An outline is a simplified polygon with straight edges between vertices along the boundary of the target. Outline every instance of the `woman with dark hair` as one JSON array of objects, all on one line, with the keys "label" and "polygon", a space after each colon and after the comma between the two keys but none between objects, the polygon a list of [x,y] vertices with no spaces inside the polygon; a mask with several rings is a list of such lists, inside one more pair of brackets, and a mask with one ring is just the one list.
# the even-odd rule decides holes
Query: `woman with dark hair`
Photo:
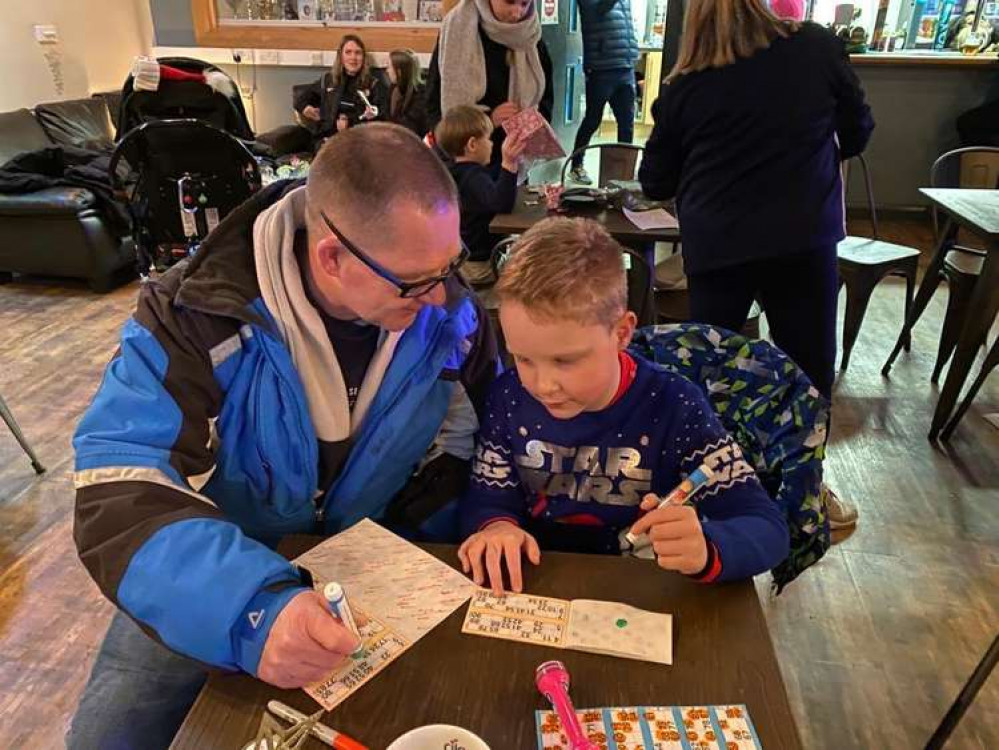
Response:
[{"label": "woman with dark hair", "polygon": [[[744,325],[755,298],[763,306],[773,339],[804,371],[823,395],[831,399],[836,351],[837,244],[844,236],[843,188],[839,163],[864,151],[874,125],[861,85],[849,62],[842,41],[816,24],[779,19],[768,11],[763,0],[689,0],[679,57],[653,109],[655,124],[638,174],[645,192],[656,199],[676,198],[683,239],[683,256],[693,320],[737,331]],[[850,525],[857,515],[830,502],[832,526]]]},{"label": "woman with dark hair", "polygon": [[371,68],[363,40],[355,34],[346,34],[341,41],[332,67],[313,84],[298,91],[294,105],[301,117],[302,123],[313,132],[315,139],[320,140],[358,124],[386,118],[388,88],[379,73]]},{"label": "woman with dark hair", "polygon": [[421,81],[421,67],[415,52],[408,49],[397,49],[390,52],[390,63],[387,69],[388,77],[391,83],[389,98],[388,120],[408,128],[422,138],[428,131],[425,95],[425,89]]}]

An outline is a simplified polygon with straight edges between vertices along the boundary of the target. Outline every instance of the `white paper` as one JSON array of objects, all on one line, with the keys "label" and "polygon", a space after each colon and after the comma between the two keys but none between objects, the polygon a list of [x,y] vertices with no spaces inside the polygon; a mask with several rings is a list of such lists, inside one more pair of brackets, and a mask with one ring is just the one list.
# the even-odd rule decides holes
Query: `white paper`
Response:
[{"label": "white paper", "polygon": [[342,585],[350,601],[364,611],[380,620],[410,643],[414,643],[470,598],[477,588],[470,579],[426,552],[368,519],[364,519],[352,527],[329,539],[298,558],[295,562],[313,573],[320,591],[325,583],[335,581]]},{"label": "white paper", "polygon": [[471,600],[462,629],[462,633],[665,664],[672,664],[672,617],[667,614],[645,611],[621,603],[590,600],[565,600],[533,595],[508,593],[499,598],[486,589],[479,589]]},{"label": "white paper", "polygon": [[623,213],[634,225],[643,231],[657,229],[663,229],[678,228],[679,224],[676,218],[664,209],[660,208],[644,211],[634,211],[624,208]]}]

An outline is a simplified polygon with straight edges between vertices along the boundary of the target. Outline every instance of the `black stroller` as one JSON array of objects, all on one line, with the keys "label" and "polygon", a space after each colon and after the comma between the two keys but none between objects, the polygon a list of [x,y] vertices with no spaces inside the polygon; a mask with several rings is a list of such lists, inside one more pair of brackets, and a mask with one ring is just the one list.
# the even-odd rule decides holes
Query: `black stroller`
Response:
[{"label": "black stroller", "polygon": [[214,87],[202,81],[161,79],[155,91],[136,89],[134,75],[129,75],[122,89],[116,141],[133,129],[149,121],[172,119],[195,119],[207,123],[244,141],[253,142],[254,135],[236,85],[226,73],[210,63],[186,57],[164,57],[155,61],[160,65],[200,76],[209,74],[222,81],[225,85]]},{"label": "black stroller", "polygon": [[109,169],[113,187],[126,201],[132,221],[139,275],[146,280],[152,268],[161,271],[195,252],[201,241],[226,215],[260,188],[261,180],[257,162],[244,143],[218,127],[193,119],[152,120],[129,131],[117,144]]}]

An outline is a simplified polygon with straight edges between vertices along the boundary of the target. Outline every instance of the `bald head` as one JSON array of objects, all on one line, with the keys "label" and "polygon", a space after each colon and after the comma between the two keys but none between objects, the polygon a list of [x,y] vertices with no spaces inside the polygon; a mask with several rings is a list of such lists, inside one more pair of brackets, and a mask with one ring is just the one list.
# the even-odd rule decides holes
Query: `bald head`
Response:
[{"label": "bald head", "polygon": [[454,182],[440,159],[408,129],[393,124],[374,123],[348,129],[334,136],[320,150],[310,168],[307,185],[310,220],[317,219],[320,208],[345,231],[358,238],[385,232],[384,218],[392,208],[406,202],[423,214],[434,215],[456,209],[458,198]]}]

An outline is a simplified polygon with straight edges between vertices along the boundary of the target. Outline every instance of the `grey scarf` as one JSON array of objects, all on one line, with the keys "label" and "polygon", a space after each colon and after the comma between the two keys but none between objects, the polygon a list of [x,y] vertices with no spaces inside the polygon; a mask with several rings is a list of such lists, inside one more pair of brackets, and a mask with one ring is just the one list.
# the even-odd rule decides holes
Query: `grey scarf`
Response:
[{"label": "grey scarf", "polygon": [[390,363],[401,333],[382,334],[376,354],[369,366],[353,411],[349,409],[346,388],[342,373],[319,313],[306,297],[300,269],[294,251],[295,234],[305,223],[306,190],[304,186],[289,193],[258,216],[253,227],[254,254],[258,280],[263,300],[280,329],[305,389],[310,413],[319,439],[328,442],[344,441],[359,428]]}]

